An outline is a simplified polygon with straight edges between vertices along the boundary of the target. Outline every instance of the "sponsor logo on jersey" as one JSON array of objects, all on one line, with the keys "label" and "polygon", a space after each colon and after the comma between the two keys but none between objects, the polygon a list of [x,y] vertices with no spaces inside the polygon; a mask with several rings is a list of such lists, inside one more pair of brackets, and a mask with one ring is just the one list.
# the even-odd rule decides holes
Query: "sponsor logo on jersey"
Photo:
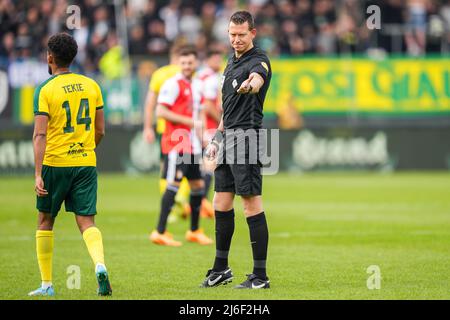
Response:
[{"label": "sponsor logo on jersey", "polygon": [[85,153],[84,144],[85,143],[79,142],[75,142],[77,143],[72,143],[69,147],[69,149],[67,153],[68,156],[77,157],[81,156],[86,157],[87,155],[87,153]]}]

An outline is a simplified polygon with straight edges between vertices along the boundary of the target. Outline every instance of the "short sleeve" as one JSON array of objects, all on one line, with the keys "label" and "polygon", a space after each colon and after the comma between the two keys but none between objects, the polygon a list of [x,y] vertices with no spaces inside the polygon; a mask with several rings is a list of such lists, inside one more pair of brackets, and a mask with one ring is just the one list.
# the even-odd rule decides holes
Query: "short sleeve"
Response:
[{"label": "short sleeve", "polygon": [[177,82],[172,80],[173,79],[169,79],[163,84],[160,91],[158,96],[157,103],[160,104],[170,107],[174,105],[177,98],[179,94],[179,86]]},{"label": "short sleeve", "polygon": [[217,97],[219,92],[220,82],[220,78],[216,75],[206,78],[204,82],[203,95],[204,98],[210,100],[215,100]]},{"label": "short sleeve", "polygon": [[104,105],[104,103],[102,93],[100,86],[99,86],[96,82],[95,85],[97,93],[96,106],[96,110],[98,110],[103,109]]},{"label": "short sleeve", "polygon": [[250,66],[249,71],[250,74],[255,72],[259,74],[263,77],[264,81],[266,81],[270,72],[270,63],[268,59],[266,57],[262,56],[258,56],[253,59]]},{"label": "short sleeve", "polygon": [[43,85],[40,85],[40,86],[36,88],[34,95],[34,115],[49,115],[49,110],[48,101],[47,97],[45,93],[46,92]]}]

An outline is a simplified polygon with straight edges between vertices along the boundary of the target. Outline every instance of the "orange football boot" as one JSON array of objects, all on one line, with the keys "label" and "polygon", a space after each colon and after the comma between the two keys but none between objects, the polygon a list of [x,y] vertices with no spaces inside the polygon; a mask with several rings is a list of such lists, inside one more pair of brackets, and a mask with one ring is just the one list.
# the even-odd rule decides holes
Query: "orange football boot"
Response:
[{"label": "orange football boot", "polygon": [[174,240],[172,235],[166,231],[164,234],[160,234],[157,230],[154,230],[150,235],[150,240],[154,243],[160,245],[170,246],[177,247],[181,246],[182,244],[181,242]]},{"label": "orange football boot", "polygon": [[198,229],[195,231],[188,230],[186,233],[186,240],[190,242],[194,242],[198,243],[202,245],[209,245],[213,243],[213,240],[208,237],[204,234],[203,229]]}]

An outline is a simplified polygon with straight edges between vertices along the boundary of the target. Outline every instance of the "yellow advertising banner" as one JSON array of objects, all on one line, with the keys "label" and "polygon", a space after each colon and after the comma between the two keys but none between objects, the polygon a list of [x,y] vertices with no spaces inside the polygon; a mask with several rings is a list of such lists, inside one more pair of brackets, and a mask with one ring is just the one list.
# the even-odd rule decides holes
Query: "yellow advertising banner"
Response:
[{"label": "yellow advertising banner", "polygon": [[450,59],[440,58],[395,58],[379,61],[366,58],[302,58],[298,59],[272,59],[272,67],[273,75],[270,89],[266,100],[264,112],[277,112],[289,103],[302,113],[345,113],[352,112],[398,114],[422,114],[450,112]]}]

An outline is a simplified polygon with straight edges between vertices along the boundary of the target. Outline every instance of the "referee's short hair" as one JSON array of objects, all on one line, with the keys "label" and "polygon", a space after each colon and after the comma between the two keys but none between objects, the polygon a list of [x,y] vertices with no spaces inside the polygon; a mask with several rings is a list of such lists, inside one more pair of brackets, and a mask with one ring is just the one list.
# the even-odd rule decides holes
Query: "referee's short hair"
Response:
[{"label": "referee's short hair", "polygon": [[231,16],[230,21],[236,24],[240,25],[246,23],[244,22],[248,22],[249,30],[253,30],[254,28],[254,20],[252,14],[247,11],[237,11]]},{"label": "referee's short hair", "polygon": [[48,50],[53,56],[56,65],[61,68],[69,67],[75,57],[77,53],[78,47],[76,42],[73,37],[66,33],[57,33],[49,38],[47,45],[48,46]]}]

